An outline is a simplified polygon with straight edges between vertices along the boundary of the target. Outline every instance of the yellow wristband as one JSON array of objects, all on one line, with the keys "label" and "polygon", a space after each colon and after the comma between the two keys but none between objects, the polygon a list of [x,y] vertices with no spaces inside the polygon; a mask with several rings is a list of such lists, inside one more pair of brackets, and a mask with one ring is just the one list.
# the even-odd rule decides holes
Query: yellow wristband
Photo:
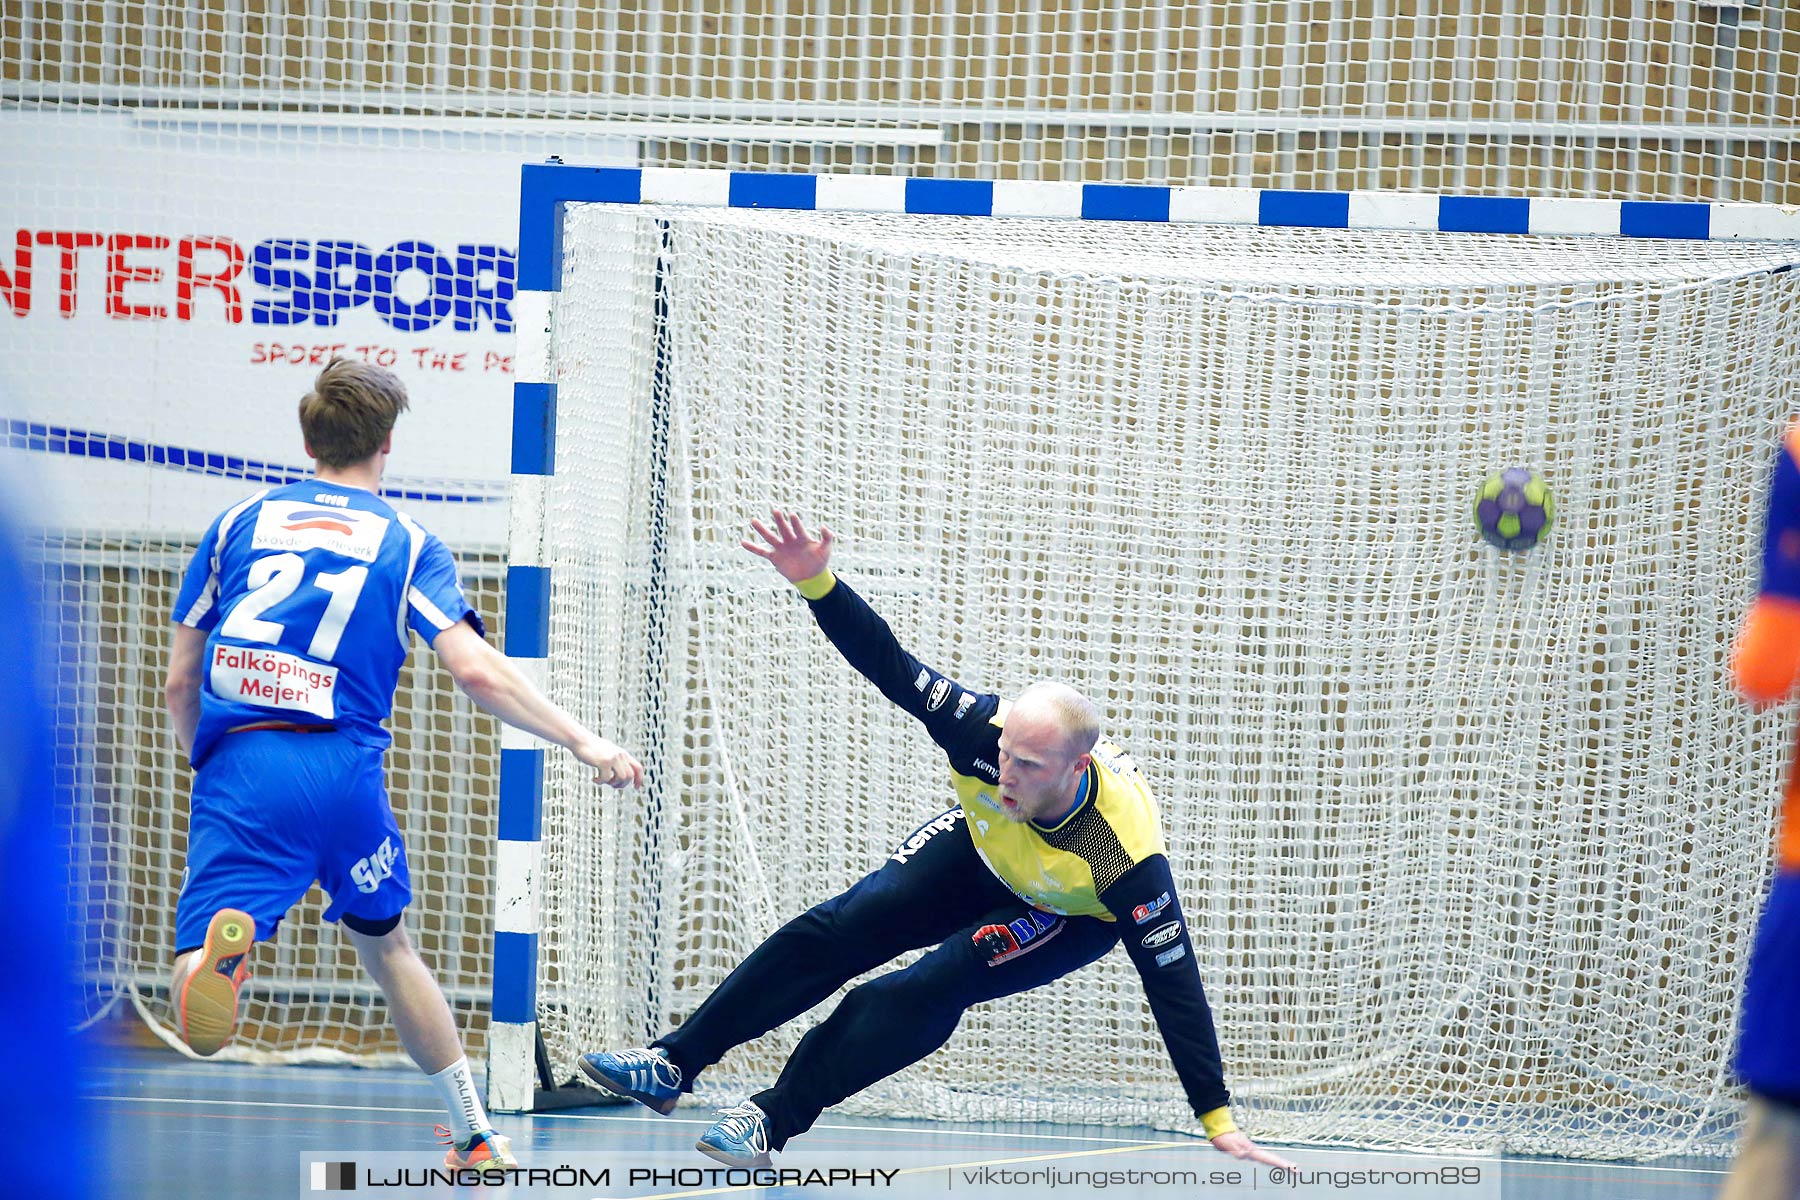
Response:
[{"label": "yellow wristband", "polygon": [[803,596],[809,600],[817,600],[823,598],[835,586],[836,580],[833,573],[828,569],[815,576],[801,581],[795,585]]},{"label": "yellow wristband", "polygon": [[1209,1140],[1238,1130],[1228,1106],[1221,1106],[1202,1115],[1200,1119],[1206,1136]]}]

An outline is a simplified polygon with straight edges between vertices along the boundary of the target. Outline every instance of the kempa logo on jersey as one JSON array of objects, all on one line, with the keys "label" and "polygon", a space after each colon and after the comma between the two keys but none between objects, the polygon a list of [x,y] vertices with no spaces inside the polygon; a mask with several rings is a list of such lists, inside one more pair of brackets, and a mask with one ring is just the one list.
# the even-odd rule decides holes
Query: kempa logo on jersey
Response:
[{"label": "kempa logo on jersey", "polygon": [[1180,935],[1181,927],[1179,921],[1171,921],[1153,930],[1144,936],[1141,943],[1145,948],[1156,948],[1175,940]]},{"label": "kempa logo on jersey", "polygon": [[906,842],[891,856],[891,861],[903,865],[935,836],[952,828],[963,816],[962,810],[958,808],[949,811],[930,821],[910,836]]},{"label": "kempa logo on jersey", "polygon": [[227,701],[239,701],[257,706],[299,710],[329,719],[335,716],[335,686],[338,668],[315,664],[285,652],[220,644],[215,647],[208,675],[214,693]]},{"label": "kempa logo on jersey", "polygon": [[[367,307],[386,325],[403,332],[422,332],[448,320],[456,331],[510,333],[515,329],[509,306],[516,292],[517,260],[513,249],[469,242],[443,247],[421,239],[403,239],[379,251],[354,240],[269,238],[248,247],[226,235],[171,236],[18,228],[10,266],[0,257],[0,289],[14,317],[28,317],[34,304],[33,270],[44,283],[54,279],[60,316],[74,316],[85,291],[89,304],[103,303],[105,314],[116,319],[189,322],[220,317],[227,323],[262,326],[337,325],[341,313]],[[246,305],[245,271],[252,288]]]},{"label": "kempa logo on jersey", "polygon": [[347,509],[322,508],[308,501],[269,500],[260,506],[252,542],[253,549],[286,551],[325,550],[364,562],[375,561],[389,525],[388,518],[376,514]]}]

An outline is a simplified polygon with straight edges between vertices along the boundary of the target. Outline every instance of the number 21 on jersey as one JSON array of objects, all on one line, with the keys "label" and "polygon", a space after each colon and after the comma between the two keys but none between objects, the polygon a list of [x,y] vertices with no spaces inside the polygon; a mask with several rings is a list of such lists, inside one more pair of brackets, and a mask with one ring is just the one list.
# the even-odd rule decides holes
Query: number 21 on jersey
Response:
[{"label": "number 21 on jersey", "polygon": [[295,595],[304,584],[325,591],[331,597],[304,651],[312,659],[327,661],[333,658],[368,575],[367,566],[352,566],[336,572],[317,572],[308,583],[306,561],[300,554],[288,552],[264,556],[253,562],[247,575],[249,592],[235,605],[220,625],[220,634],[235,640],[274,645],[282,642],[288,626],[284,622],[264,617]]}]

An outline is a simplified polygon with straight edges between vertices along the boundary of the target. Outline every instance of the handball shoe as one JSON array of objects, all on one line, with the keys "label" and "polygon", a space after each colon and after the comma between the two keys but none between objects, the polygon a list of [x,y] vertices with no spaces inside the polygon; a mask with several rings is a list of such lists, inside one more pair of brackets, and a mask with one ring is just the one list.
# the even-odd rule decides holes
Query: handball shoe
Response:
[{"label": "handball shoe", "polygon": [[714,1160],[733,1166],[746,1167],[764,1167],[772,1165],[768,1116],[754,1103],[747,1101],[732,1108],[721,1110],[717,1120],[696,1143],[696,1149]]},{"label": "handball shoe", "polygon": [[198,1054],[209,1057],[229,1041],[236,1024],[239,987],[247,976],[247,957],[254,942],[255,922],[246,912],[229,908],[218,911],[212,918],[198,960],[183,982],[178,1000],[180,1031],[185,1042]]},{"label": "handball shoe", "polygon": [[458,1143],[453,1140],[449,1128],[439,1125],[437,1129],[438,1136],[451,1144],[445,1159],[446,1166],[455,1169],[516,1168],[520,1165],[510,1149],[510,1139],[489,1129],[476,1132],[466,1142]]},{"label": "handball shoe", "polygon": [[681,1095],[682,1073],[659,1047],[610,1052],[601,1052],[582,1055],[578,1065],[584,1076],[606,1091],[638,1102],[662,1115],[667,1115],[674,1109]]}]

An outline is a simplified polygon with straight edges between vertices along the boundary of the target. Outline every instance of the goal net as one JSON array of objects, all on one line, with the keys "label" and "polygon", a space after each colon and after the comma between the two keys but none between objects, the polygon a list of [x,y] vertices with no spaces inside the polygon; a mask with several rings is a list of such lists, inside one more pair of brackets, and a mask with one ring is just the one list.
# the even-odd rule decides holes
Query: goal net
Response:
[{"label": "goal net", "polygon": [[[164,0],[152,5],[17,4],[0,25],[0,113],[121,114],[152,118],[112,153],[146,161],[118,184],[134,199],[182,123],[212,112],[235,150],[208,167],[210,183],[278,205],[296,185],[269,169],[323,147],[379,144],[381,124],[435,140],[456,123],[494,148],[515,148],[552,123],[589,126],[588,139],[631,124],[647,165],[893,172],[956,178],[1066,180],[1792,202],[1800,177],[1793,146],[1800,135],[1800,12],[1789,4],[1633,0],[1601,6],[1494,0],[1428,6],[1387,0],[1302,4],[1265,0],[1110,0],[1056,5],[883,0],[853,6],[810,0],[774,6],[754,0],[485,1],[481,5],[226,5],[204,0]],[[926,131],[931,137],[872,146],[832,136],[847,127]],[[38,140],[65,146],[69,129],[26,127],[0,149],[0,165]],[[378,167],[355,172],[368,194],[409,202]],[[101,176],[84,176],[62,199],[96,188]],[[122,217],[142,206],[114,200]]]},{"label": "goal net", "polygon": [[[1791,713],[1754,717],[1733,701],[1726,668],[1731,630],[1754,585],[1759,495],[1781,424],[1800,404],[1800,279],[1793,245],[570,205],[551,320],[558,470],[544,485],[544,561],[552,573],[549,680],[554,695],[647,757],[648,791],[597,797],[568,756],[551,757],[544,801],[537,1020],[559,1079],[582,1051],[637,1045],[677,1024],[775,927],[875,868],[908,831],[952,801],[943,760],[922,731],[841,661],[790,586],[736,545],[751,518],[788,505],[841,534],[835,564],[921,659],[974,687],[1010,694],[1043,677],[1081,687],[1152,780],[1241,1120],[1268,1139],[1614,1156],[1726,1150],[1738,1107],[1726,1073],[1745,949],[1766,877],[1771,819]],[[1098,1121],[1195,1128],[1129,962],[1117,953],[1045,990],[969,1011],[948,1048],[845,1103],[844,1110],[974,1120]],[[1482,477],[1508,464],[1536,467],[1556,490],[1557,524],[1533,553],[1504,556],[1477,540],[1470,507]],[[709,1101],[767,1086],[819,1010],[733,1052],[699,1081]]]}]

